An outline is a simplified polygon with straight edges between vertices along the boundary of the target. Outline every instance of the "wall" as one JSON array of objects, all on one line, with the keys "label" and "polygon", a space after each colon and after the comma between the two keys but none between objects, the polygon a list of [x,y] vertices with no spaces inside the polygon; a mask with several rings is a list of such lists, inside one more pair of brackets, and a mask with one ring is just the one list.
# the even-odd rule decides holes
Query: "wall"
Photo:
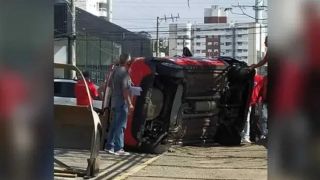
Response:
[{"label": "wall", "polygon": [[67,51],[68,41],[64,39],[58,39],[54,41],[54,61],[55,63],[59,63],[66,64],[67,62],[68,57],[67,56]]}]

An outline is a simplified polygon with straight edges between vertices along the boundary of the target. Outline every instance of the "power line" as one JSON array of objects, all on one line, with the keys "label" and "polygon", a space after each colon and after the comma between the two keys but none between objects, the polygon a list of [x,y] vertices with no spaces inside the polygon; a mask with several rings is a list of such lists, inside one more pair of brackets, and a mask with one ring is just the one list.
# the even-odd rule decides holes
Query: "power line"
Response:
[{"label": "power line", "polygon": [[[225,37],[229,37],[231,38],[235,35],[203,35],[201,36],[194,36],[189,38],[181,37],[170,38],[165,38],[163,39],[170,40],[187,40],[202,39],[207,37],[208,36],[214,36]],[[155,41],[158,39],[154,38],[147,39],[141,38],[132,38],[128,39],[119,39],[118,41],[127,40],[128,41],[137,41],[148,40]],[[98,39],[82,38],[81,37],[77,39],[80,41],[100,41],[101,39],[102,38]],[[256,35],[261,33],[246,33],[244,34],[237,34],[234,36],[239,36],[239,35],[243,36],[250,35]],[[267,32],[262,33],[265,34],[267,34]],[[114,41],[114,42],[118,42],[116,41]]]},{"label": "power line", "polygon": [[[202,29],[198,30],[194,29],[194,31],[199,32],[216,31],[230,31],[234,29],[239,30],[243,30],[258,29],[262,28],[263,29],[268,28],[268,26],[263,26],[259,27],[237,27],[219,28]],[[124,35],[128,35],[133,34],[138,35],[139,31],[137,32],[127,32],[111,31],[107,32],[93,31],[88,31],[88,33],[106,34],[113,34]],[[192,30],[193,29],[187,30],[183,29],[174,30],[176,31],[171,30],[167,30],[157,31],[160,33],[166,33],[183,32],[187,32]],[[154,32],[158,32],[156,31],[144,31],[149,33]]]}]

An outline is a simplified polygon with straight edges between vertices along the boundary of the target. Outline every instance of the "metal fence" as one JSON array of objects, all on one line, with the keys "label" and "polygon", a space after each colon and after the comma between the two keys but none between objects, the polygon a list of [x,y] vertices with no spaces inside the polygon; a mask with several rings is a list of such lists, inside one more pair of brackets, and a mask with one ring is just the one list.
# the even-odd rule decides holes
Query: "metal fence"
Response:
[{"label": "metal fence", "polygon": [[88,38],[87,36],[80,36],[77,40],[77,60],[76,65],[82,70],[88,71],[90,73],[92,81],[99,85],[104,81],[105,73],[106,75],[109,65],[111,64],[118,58],[121,52],[121,45],[114,42],[92,37]]}]

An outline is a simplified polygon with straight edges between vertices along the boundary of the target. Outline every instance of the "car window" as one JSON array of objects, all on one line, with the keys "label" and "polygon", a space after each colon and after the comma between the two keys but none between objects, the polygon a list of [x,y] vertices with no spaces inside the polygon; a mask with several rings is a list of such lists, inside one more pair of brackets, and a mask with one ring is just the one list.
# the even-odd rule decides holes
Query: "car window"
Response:
[{"label": "car window", "polygon": [[70,97],[75,98],[75,92],[74,87],[75,89],[75,83],[67,82],[54,82],[54,96],[61,97]]}]

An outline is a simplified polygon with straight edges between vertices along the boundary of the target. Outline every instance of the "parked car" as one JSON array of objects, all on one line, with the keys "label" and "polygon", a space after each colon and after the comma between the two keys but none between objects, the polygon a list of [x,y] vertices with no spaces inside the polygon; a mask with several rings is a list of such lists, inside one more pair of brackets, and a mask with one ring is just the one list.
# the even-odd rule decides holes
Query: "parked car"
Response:
[{"label": "parked car", "polygon": [[[76,80],[68,79],[54,79],[54,104],[66,105],[75,106],[76,104],[75,90],[75,86],[77,82]],[[102,100],[93,100],[93,107],[97,109],[101,109],[102,107]],[[95,85],[97,90],[99,87],[96,85]]]},{"label": "parked car", "polygon": [[[240,134],[243,129],[249,105],[249,100],[251,96],[255,71],[249,69],[246,63],[227,57],[222,57],[214,59],[189,57],[143,58],[135,58],[129,67],[129,73],[133,83],[136,86],[140,86],[143,90],[140,96],[132,98],[134,109],[128,117],[127,128],[125,132],[125,147],[138,148],[144,151],[155,153],[161,153],[167,150],[171,144],[175,143],[182,144],[195,144],[213,142],[217,142],[223,145],[239,145],[241,142]],[[106,88],[104,102],[104,108],[109,108],[110,96],[110,91]]]}]

